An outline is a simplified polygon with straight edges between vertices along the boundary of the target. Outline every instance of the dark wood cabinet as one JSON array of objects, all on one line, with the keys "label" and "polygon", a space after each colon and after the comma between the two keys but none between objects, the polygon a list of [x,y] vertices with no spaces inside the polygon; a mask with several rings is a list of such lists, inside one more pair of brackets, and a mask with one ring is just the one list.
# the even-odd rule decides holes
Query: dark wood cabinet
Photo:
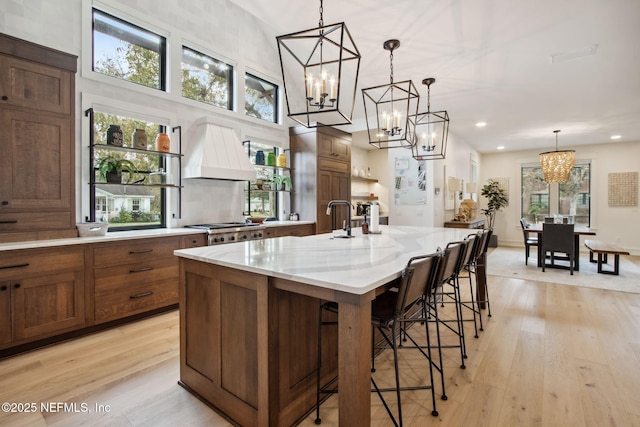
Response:
[{"label": "dark wood cabinet", "polygon": [[85,326],[85,310],[84,251],[82,247],[58,247],[47,250],[21,250],[4,253],[0,265],[0,310],[0,347],[7,347],[71,331]]},{"label": "dark wood cabinet", "polygon": [[298,237],[311,235],[314,234],[315,228],[315,224],[294,224],[290,225],[282,225],[267,227],[264,229],[263,234],[264,238],[270,238],[288,236],[298,236]]},{"label": "dark wood cabinet", "polygon": [[[350,134],[331,128],[324,128],[310,129],[297,127],[290,129],[290,141],[296,185],[296,191],[293,198],[293,210],[299,212],[301,219],[316,221],[316,233],[327,233],[332,231],[332,225],[331,216],[326,214],[329,201],[334,200],[351,200],[351,176],[350,172],[351,140]],[[336,227],[340,229],[347,220],[347,213],[345,209],[341,208],[336,210]]]},{"label": "dark wood cabinet", "polygon": [[71,237],[77,236],[75,225],[75,171],[74,114],[76,57],[71,55],[0,34],[0,104],[2,108],[0,124],[3,130],[0,134],[0,242]]},{"label": "dark wood cabinet", "polygon": [[181,237],[149,238],[99,244],[93,248],[93,267],[94,321],[99,323],[118,319],[178,303],[178,259],[173,255],[173,251],[181,247]]}]

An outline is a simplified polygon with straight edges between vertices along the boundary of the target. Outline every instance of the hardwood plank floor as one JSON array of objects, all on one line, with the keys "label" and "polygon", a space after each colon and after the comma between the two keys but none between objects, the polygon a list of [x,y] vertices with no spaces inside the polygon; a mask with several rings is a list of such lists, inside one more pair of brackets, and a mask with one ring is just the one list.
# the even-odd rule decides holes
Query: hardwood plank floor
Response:
[{"label": "hardwood plank floor", "polygon": [[[406,392],[403,396],[404,425],[419,426],[434,424],[445,426],[640,426],[640,295],[490,276],[489,281],[493,317],[484,316],[485,327],[478,339],[473,338],[472,324],[467,323],[467,369],[460,369],[460,356],[456,349],[444,350],[447,401],[437,400],[439,416],[432,417],[429,391]],[[178,315],[177,311],[9,358],[0,361],[0,402],[36,403],[36,411],[28,413],[0,412],[0,426],[75,426],[86,425],[157,426],[189,425],[226,426],[231,425],[179,386],[179,340]],[[332,396],[322,406],[323,426],[337,426],[337,396]],[[392,373],[390,353],[386,352],[378,358],[376,377],[380,383],[390,382]],[[389,426],[390,421],[378,398],[372,395],[372,418],[374,426]],[[413,376],[425,371],[422,358],[406,354],[404,376]],[[76,411],[43,412],[39,405],[59,403],[76,404]],[[302,427],[315,425],[312,416],[301,422]],[[389,405],[395,409],[391,395]]]}]

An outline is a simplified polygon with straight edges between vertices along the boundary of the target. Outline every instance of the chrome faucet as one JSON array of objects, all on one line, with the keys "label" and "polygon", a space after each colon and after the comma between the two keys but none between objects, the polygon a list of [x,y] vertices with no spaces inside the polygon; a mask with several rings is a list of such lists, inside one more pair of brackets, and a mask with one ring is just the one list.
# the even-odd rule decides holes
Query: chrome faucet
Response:
[{"label": "chrome faucet", "polygon": [[331,215],[333,207],[339,205],[343,205],[347,207],[348,218],[344,229],[347,233],[347,235],[335,236],[336,237],[348,238],[353,237],[351,233],[351,212],[352,206],[350,202],[346,200],[331,200],[328,204],[326,212],[327,215]]}]

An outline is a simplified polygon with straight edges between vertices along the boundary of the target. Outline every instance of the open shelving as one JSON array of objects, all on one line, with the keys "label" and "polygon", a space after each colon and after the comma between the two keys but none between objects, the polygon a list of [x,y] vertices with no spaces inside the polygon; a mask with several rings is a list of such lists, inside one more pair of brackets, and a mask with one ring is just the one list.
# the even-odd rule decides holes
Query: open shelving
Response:
[{"label": "open shelving", "polygon": [[[181,175],[182,167],[181,126],[172,127],[170,132],[178,134],[178,152],[168,152],[130,147],[119,146],[101,143],[96,143],[94,129],[94,112],[92,107],[85,111],[85,116],[89,118],[90,122],[89,151],[89,184],[91,188],[89,197],[90,201],[90,207],[88,220],[92,222],[96,220],[95,209],[96,199],[95,201],[96,185],[107,186],[134,187],[143,187],[169,189],[177,191],[178,199],[178,219],[181,218],[181,199],[182,179]],[[177,163],[176,172],[171,171],[175,178],[175,183],[168,184],[162,183],[150,183],[140,182],[140,180],[128,183],[111,183],[96,180],[96,174],[97,168],[95,154],[95,149],[109,151],[139,154],[157,157],[159,167],[161,167],[166,171],[168,162],[173,160]],[[148,176],[155,171],[149,170],[136,170],[135,174],[145,175],[144,181],[148,180]]]}]

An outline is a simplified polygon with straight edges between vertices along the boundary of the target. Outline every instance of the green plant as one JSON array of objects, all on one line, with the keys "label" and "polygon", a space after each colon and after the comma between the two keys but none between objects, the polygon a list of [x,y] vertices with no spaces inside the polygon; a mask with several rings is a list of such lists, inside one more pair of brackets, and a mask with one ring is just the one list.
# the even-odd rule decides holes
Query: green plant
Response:
[{"label": "green plant", "polygon": [[508,204],[507,191],[500,186],[499,182],[490,179],[487,184],[482,187],[481,191],[481,195],[487,198],[487,208],[481,210],[483,214],[487,216],[488,224],[489,228],[494,228],[495,214]]},{"label": "green plant", "polygon": [[127,159],[126,159],[112,155],[108,155],[101,158],[97,166],[100,175],[100,179],[108,181],[108,175],[114,174],[120,177],[124,171],[128,173],[128,178],[127,182],[130,182],[132,176],[136,169],[133,163]]},{"label": "green plant", "polygon": [[292,182],[290,177],[278,174],[273,174],[270,178],[271,181],[276,185],[276,189],[279,190],[284,190],[287,189],[285,185],[289,185],[288,186],[291,191],[292,187]]}]

